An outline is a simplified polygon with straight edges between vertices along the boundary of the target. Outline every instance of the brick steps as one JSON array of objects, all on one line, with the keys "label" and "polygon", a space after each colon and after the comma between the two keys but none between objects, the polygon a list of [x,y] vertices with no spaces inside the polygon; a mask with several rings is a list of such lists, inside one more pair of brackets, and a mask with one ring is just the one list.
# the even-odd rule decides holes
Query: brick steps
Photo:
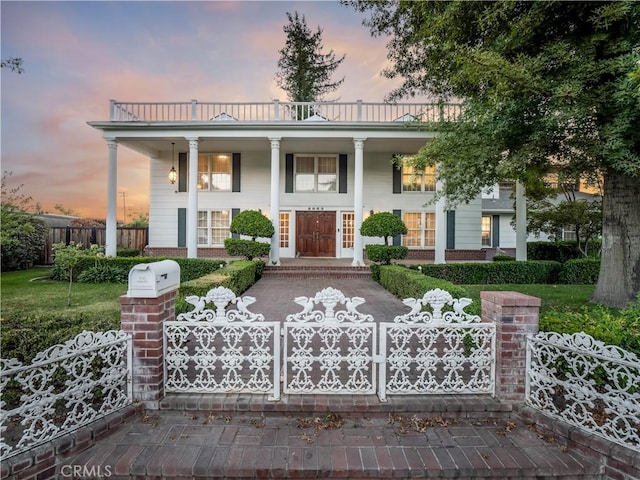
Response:
[{"label": "brick steps", "polygon": [[489,478],[548,479],[601,479],[599,461],[572,449],[566,449],[551,438],[542,439],[507,406],[490,397],[466,396],[397,396],[382,404],[374,396],[326,395],[284,395],[279,402],[268,401],[265,396],[240,394],[222,395],[168,395],[160,404],[161,410],[142,412],[91,448],[64,460],[64,465],[78,465],[87,469],[110,466],[110,479],[152,478],[157,479],[341,478],[364,479],[431,477],[467,479]]},{"label": "brick steps", "polygon": [[371,271],[369,267],[357,267],[329,265],[325,266],[317,265],[311,265],[307,266],[304,265],[300,266],[266,266],[262,275],[266,278],[334,278],[338,279],[361,278],[371,278]]}]

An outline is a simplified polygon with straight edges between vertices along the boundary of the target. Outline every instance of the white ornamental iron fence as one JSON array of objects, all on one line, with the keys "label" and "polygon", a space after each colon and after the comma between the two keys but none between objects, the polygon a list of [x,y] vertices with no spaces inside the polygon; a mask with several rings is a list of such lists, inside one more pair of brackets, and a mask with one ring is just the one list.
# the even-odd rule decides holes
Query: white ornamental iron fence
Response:
[{"label": "white ornamental iron fence", "polygon": [[293,300],[304,308],[301,312],[287,316],[284,326],[284,393],[330,393],[353,394],[375,394],[377,384],[376,363],[382,361],[374,354],[377,347],[376,335],[377,327],[372,316],[358,312],[356,308],[366,302],[362,297],[348,298],[338,289],[327,287],[312,297],[298,297]]},{"label": "white ornamental iron fence", "polygon": [[583,332],[571,335],[551,332],[542,332],[528,338],[527,359],[527,379],[526,400],[527,404],[551,416],[636,451],[640,451],[640,359],[634,354],[615,346],[606,345]]},{"label": "white ornamental iron fence", "polygon": [[[445,394],[464,393],[493,394],[495,389],[495,324],[481,322],[479,317],[467,314],[464,309],[471,301],[467,299],[453,299],[449,293],[438,289],[427,292],[422,299],[405,299],[405,303],[413,308],[410,313],[396,318],[394,323],[376,323],[372,315],[359,312],[357,308],[366,302],[362,297],[347,298],[340,290],[328,287],[310,297],[298,297],[293,300],[303,308],[299,313],[288,315],[281,327],[280,321],[266,322],[263,316],[248,311],[247,307],[256,300],[252,297],[238,297],[229,289],[217,286],[203,297],[193,296],[186,299],[195,309],[165,324],[165,391],[172,392],[228,393],[232,392],[269,393],[274,401],[280,399],[280,374],[282,370],[282,391],[288,394],[377,394],[383,402],[388,394]],[[205,308],[210,302],[216,305],[215,310]]]},{"label": "white ornamental iron fence", "polygon": [[16,359],[0,359],[0,453],[3,460],[73,431],[120,409],[132,403],[131,367],[132,348],[130,335],[121,331],[93,332],[85,331],[63,344],[53,346],[37,354],[31,363],[26,365]]},{"label": "white ornamental iron fence", "polygon": [[468,298],[454,299],[449,292],[439,289],[427,291],[421,299],[409,298],[403,300],[404,304],[411,307],[411,312],[396,317],[393,323],[381,323],[380,351],[384,352],[386,361],[380,373],[380,397],[383,402],[388,394],[493,394],[495,390],[495,374],[496,352],[495,345],[496,329],[494,323],[482,323],[480,316],[467,314],[463,309],[472,303]]},{"label": "white ornamental iron fence", "polygon": [[[251,296],[237,297],[232,290],[222,287],[216,287],[208,292],[204,297],[190,296],[185,299],[195,307],[192,311],[178,315],[175,321],[165,322],[165,391],[170,392],[243,392],[271,394],[271,400],[280,399],[280,363],[280,323],[264,321],[264,315],[250,312],[247,307],[256,301]],[[208,304],[213,304],[215,309],[206,308]]]}]

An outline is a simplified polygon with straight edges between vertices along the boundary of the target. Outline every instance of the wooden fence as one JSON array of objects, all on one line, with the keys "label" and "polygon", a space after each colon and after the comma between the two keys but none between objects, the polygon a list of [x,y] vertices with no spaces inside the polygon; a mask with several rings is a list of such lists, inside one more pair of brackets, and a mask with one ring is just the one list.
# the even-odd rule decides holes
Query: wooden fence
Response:
[{"label": "wooden fence", "polygon": [[[80,243],[87,247],[93,244],[103,246],[106,244],[106,227],[50,227],[47,239],[39,257],[39,264],[49,265],[53,263],[53,257],[52,246],[56,243]],[[148,228],[117,227],[117,248],[128,248],[142,251],[148,243]]]}]

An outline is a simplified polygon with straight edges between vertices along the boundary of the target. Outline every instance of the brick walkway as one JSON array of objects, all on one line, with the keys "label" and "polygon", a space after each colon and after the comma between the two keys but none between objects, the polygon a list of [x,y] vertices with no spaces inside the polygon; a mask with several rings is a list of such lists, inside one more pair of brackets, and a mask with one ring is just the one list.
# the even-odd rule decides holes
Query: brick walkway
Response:
[{"label": "brick walkway", "polygon": [[[306,395],[284,396],[279,402],[271,402],[263,395],[231,394],[227,395],[174,395],[166,397],[158,411],[138,411],[128,418],[115,416],[101,423],[98,431],[90,432],[96,444],[82,451],[71,442],[53,447],[55,457],[65,459],[56,466],[57,478],[161,479],[250,478],[406,478],[414,477],[583,479],[602,478],[599,459],[587,457],[578,450],[565,448],[558,439],[541,435],[506,406],[489,397],[475,396],[397,396],[384,403],[371,396]],[[362,296],[368,301],[358,309],[364,313],[375,313],[376,319],[389,321],[408,308],[373,281],[362,279],[269,279],[262,280],[245,293],[257,298],[250,310],[264,313],[267,320],[279,318],[301,310],[292,300],[297,295],[311,296],[326,286],[338,287],[347,297]],[[88,428],[79,433],[86,438]]]}]

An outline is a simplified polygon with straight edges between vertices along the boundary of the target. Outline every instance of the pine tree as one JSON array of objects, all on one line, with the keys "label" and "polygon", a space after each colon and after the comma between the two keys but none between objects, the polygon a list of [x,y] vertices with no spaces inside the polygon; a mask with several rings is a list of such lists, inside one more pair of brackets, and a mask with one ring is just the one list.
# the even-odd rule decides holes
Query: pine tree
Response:
[{"label": "pine tree", "polygon": [[[335,71],[345,59],[345,54],[338,59],[332,49],[329,53],[322,53],[322,29],[318,28],[314,34],[307,25],[304,15],[300,17],[297,11],[293,14],[286,12],[289,22],[283,29],[286,35],[286,45],[279,51],[280,57],[278,64],[279,71],[276,75],[277,85],[286,92],[290,101],[297,102],[313,102],[321,100],[324,95],[334,91],[343,83],[344,78],[333,82],[331,78]],[[307,110],[306,114],[311,115],[312,111]],[[299,111],[296,118],[301,118]]]}]

